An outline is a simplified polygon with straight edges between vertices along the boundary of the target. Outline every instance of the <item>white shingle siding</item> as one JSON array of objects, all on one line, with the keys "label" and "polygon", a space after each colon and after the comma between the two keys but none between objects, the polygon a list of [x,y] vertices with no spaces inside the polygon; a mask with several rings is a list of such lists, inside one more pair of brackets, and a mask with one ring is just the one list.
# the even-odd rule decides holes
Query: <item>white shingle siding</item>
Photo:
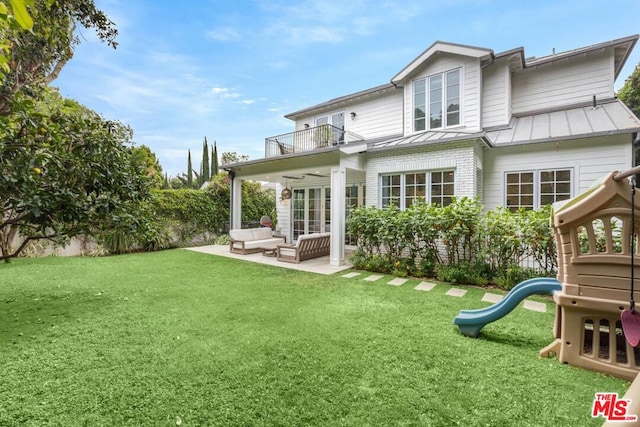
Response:
[{"label": "white shingle siding", "polygon": [[504,204],[504,178],[505,172],[563,168],[573,168],[574,177],[573,194],[576,195],[590,187],[595,180],[615,170],[626,170],[631,167],[632,155],[630,134],[615,136],[546,143],[495,148],[486,150],[484,154],[484,205],[486,209],[491,209]]},{"label": "white shingle siding", "polygon": [[512,77],[512,106],[514,114],[547,109],[584,102],[590,102],[594,94],[598,98],[610,98],[614,95],[612,66],[613,68],[613,54],[611,49],[599,54],[593,54],[579,58],[574,58],[570,61],[565,60],[530,68],[514,73]]},{"label": "white shingle siding", "polygon": [[455,170],[455,195],[459,197],[466,196],[472,197],[476,196],[478,187],[478,177],[476,171],[482,160],[477,158],[477,154],[483,152],[475,150],[476,144],[473,142],[461,142],[440,146],[425,146],[405,149],[396,151],[390,150],[371,153],[367,153],[366,184],[366,205],[379,207],[380,199],[379,189],[380,185],[379,177],[383,174],[423,171],[444,170]]},{"label": "white shingle siding", "polygon": [[508,63],[502,64],[495,64],[483,70],[482,103],[482,127],[488,127],[507,124],[510,118],[509,111],[509,95],[510,77]]}]

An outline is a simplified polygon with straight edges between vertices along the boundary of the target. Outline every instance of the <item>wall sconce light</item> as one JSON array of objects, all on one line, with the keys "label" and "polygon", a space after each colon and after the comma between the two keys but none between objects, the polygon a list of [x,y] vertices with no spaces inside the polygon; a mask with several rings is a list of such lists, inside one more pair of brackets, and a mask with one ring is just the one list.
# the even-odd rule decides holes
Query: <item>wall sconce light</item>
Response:
[{"label": "wall sconce light", "polygon": [[309,124],[307,123],[304,124],[305,129],[308,129],[309,128]]},{"label": "wall sconce light", "polygon": [[356,114],[355,112],[354,112],[352,112],[350,113],[352,121],[354,118],[355,120]]}]

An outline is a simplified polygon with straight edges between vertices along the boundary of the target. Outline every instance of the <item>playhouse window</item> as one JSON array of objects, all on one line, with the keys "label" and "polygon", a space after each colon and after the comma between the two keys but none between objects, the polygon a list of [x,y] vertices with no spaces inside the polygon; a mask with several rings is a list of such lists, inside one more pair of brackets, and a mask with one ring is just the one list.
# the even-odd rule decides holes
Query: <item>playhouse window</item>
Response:
[{"label": "playhouse window", "polygon": [[523,208],[528,210],[537,209],[543,206],[559,201],[568,199],[572,197],[572,169],[546,169],[542,170],[511,172],[506,173],[505,180],[505,206],[513,211]]}]

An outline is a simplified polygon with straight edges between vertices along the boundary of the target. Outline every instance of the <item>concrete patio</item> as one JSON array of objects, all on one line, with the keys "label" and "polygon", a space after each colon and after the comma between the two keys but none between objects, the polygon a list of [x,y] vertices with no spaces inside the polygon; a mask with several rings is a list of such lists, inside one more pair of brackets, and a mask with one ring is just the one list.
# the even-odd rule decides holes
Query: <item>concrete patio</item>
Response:
[{"label": "concrete patio", "polygon": [[[229,250],[229,245],[210,245],[206,246],[184,248],[187,250],[236,259],[279,267],[320,274],[329,275],[353,268],[348,262],[342,266],[331,266],[329,262],[329,256],[325,256],[313,259],[305,260],[298,264],[277,261],[276,257],[265,256],[260,253],[256,253],[244,255],[231,253]],[[348,259],[348,252],[346,256]]]}]

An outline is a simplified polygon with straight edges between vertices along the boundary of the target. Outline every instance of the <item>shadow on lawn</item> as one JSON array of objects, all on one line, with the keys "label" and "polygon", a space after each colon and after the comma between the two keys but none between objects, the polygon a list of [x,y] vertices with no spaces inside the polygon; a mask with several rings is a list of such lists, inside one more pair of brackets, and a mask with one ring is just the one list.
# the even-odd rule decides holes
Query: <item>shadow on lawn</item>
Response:
[{"label": "shadow on lawn", "polygon": [[538,350],[549,344],[554,339],[551,336],[547,339],[537,336],[527,335],[526,329],[521,331],[509,330],[483,330],[478,339],[505,345],[520,347],[530,347]]},{"label": "shadow on lawn", "polygon": [[16,343],[21,339],[39,336],[56,336],[66,324],[80,320],[86,317],[87,313],[97,312],[111,306],[114,302],[111,298],[105,297],[104,293],[100,292],[96,294],[66,294],[60,295],[52,294],[8,296],[0,301],[0,341]]}]

